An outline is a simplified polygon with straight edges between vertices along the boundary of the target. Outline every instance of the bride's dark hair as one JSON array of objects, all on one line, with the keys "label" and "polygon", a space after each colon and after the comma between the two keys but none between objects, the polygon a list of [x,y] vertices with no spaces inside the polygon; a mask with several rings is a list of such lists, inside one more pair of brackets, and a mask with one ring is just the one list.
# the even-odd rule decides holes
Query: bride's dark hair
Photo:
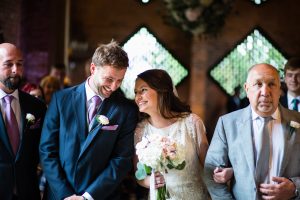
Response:
[{"label": "bride's dark hair", "polygon": [[[159,69],[152,69],[143,72],[138,75],[137,77],[147,83],[149,87],[156,91],[158,95],[158,109],[163,117],[167,119],[169,119],[179,117],[184,117],[191,113],[190,106],[183,102],[174,94],[173,87],[172,79],[166,71]],[[141,116],[143,119],[149,117],[146,113],[141,113]]]}]

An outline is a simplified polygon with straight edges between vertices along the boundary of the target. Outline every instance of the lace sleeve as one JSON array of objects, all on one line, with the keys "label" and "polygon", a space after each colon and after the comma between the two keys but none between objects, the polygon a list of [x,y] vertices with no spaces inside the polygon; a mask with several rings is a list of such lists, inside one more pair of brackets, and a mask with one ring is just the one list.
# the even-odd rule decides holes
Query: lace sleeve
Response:
[{"label": "lace sleeve", "polygon": [[200,117],[195,114],[192,113],[189,118],[190,118],[191,126],[190,126],[192,129],[192,133],[194,137],[196,145],[197,151],[198,157],[199,155],[200,161],[203,165],[204,163],[204,162],[206,154],[208,147],[208,141],[206,135],[206,130],[204,125],[203,122]]},{"label": "lace sleeve", "polygon": [[142,140],[143,135],[144,137],[144,133],[145,127],[146,125],[144,121],[143,121],[139,123],[138,123],[135,130],[134,135],[134,145],[135,145]]}]

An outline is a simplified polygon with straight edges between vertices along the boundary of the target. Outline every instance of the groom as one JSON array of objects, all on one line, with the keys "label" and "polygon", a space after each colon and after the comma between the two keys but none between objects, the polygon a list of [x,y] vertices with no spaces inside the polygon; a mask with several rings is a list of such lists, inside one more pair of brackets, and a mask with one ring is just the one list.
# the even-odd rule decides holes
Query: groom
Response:
[{"label": "groom", "polygon": [[132,167],[132,158],[134,150],[133,143],[133,134],[137,121],[137,109],[132,103],[116,91],[121,84],[128,66],[128,58],[126,52],[114,42],[108,44],[99,46],[96,50],[92,58],[92,62],[90,67],[91,75],[85,82],[77,86],[59,91],[53,95],[45,120],[40,145],[40,155],[43,168],[48,184],[46,195],[46,199],[52,200],[60,200],[65,199],[69,200],[84,199],[94,200],[105,199],[110,200],[119,199],[119,195],[117,191],[119,184]]}]

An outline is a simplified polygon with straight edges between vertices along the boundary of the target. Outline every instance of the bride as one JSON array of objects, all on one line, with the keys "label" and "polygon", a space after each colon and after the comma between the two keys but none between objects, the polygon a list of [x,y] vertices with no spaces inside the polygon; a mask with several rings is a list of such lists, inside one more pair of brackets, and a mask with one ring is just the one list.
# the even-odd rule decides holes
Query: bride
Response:
[{"label": "bride", "polygon": [[[173,92],[173,86],[172,81],[168,73],[163,70],[156,69],[152,69],[139,74],[136,80],[135,89],[135,101],[139,108],[141,119],[135,131],[135,144],[141,141],[142,137],[155,133],[173,138],[176,142],[185,146],[185,157],[186,165],[183,170],[172,169],[163,174],[156,172],[154,180],[156,188],[164,187],[165,184],[172,200],[178,200],[186,199],[193,200],[205,200],[209,199],[206,187],[202,179],[203,167],[204,161],[208,146],[208,142],[206,136],[205,128],[201,119],[197,115],[192,113],[189,106],[183,103]],[[149,188],[150,184],[150,176],[142,180],[138,180],[139,184],[144,187]],[[136,155],[133,166],[137,166],[138,159]]]}]

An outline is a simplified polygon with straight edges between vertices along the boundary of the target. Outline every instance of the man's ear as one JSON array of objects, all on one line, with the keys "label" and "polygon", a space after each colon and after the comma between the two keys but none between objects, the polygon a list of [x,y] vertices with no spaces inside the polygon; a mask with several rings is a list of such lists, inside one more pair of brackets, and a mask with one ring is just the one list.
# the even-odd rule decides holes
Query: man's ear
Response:
[{"label": "man's ear", "polygon": [[95,64],[92,62],[90,66],[90,73],[91,75],[95,73],[94,72],[96,68]]},{"label": "man's ear", "polygon": [[248,97],[247,91],[248,93],[248,86],[247,82],[245,83],[244,84],[244,89]]}]

